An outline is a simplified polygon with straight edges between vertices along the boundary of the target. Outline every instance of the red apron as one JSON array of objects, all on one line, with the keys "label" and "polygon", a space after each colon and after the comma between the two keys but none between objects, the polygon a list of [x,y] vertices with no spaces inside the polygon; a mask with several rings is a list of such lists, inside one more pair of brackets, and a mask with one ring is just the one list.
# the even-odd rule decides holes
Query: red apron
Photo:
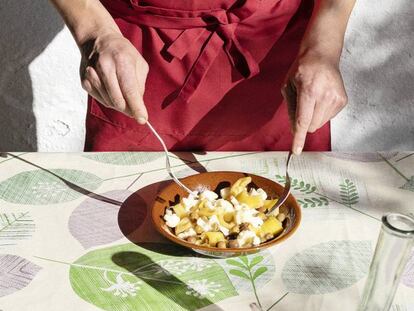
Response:
[{"label": "red apron", "polygon": [[[212,150],[223,151],[290,150],[292,138],[286,106],[279,91],[287,71],[296,56],[299,44],[312,10],[313,1],[307,0],[247,0],[243,1],[227,0],[147,0],[100,0],[112,15],[125,37],[131,41],[149,64],[149,71],[144,98],[151,122],[161,135],[171,150]],[[104,151],[161,150],[161,146],[146,126],[139,125],[132,119],[116,111],[106,108],[90,97],[87,111],[85,151]],[[308,135],[305,150],[330,151],[330,127],[328,123],[316,133]]]}]

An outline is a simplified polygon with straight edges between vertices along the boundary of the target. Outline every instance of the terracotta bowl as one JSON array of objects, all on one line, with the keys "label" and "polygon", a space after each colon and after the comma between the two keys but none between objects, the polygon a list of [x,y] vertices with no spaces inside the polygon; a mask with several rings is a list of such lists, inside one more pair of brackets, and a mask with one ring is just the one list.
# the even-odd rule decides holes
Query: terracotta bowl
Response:
[{"label": "terracotta bowl", "polygon": [[[284,229],[282,233],[275,238],[269,241],[253,247],[243,248],[231,248],[221,249],[213,247],[195,245],[179,238],[174,235],[166,225],[163,217],[167,208],[172,205],[179,203],[180,199],[188,195],[185,191],[175,183],[171,181],[158,195],[152,208],[152,218],[156,228],[161,234],[171,241],[175,243],[191,249],[201,254],[220,258],[237,256],[255,253],[263,249],[279,244],[293,234],[299,225],[301,220],[301,210],[294,197],[291,194],[279,211],[288,215],[283,223]],[[249,186],[264,189],[270,198],[279,197],[283,191],[283,186],[269,179],[256,175],[238,172],[221,171],[197,174],[181,179],[184,184],[191,189],[207,188],[219,193],[220,189],[227,187],[234,183],[237,179],[248,176],[252,177],[252,182]]]}]

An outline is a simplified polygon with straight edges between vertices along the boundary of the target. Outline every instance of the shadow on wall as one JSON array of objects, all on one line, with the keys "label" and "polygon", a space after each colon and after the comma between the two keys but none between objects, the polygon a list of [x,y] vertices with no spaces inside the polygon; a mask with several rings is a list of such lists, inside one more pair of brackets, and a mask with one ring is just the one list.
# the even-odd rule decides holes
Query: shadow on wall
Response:
[{"label": "shadow on wall", "polygon": [[342,121],[341,125],[346,125],[348,128],[338,129],[333,138],[337,145],[335,149],[364,151],[373,150],[414,150],[414,90],[413,86],[414,76],[414,42],[412,38],[412,29],[414,29],[414,2],[410,0],[400,0],[390,2],[383,0],[378,3],[379,10],[371,10],[372,6],[369,2],[357,1],[357,13],[350,26],[350,34],[346,39],[341,66],[348,91],[349,99],[347,118]]},{"label": "shadow on wall", "polygon": [[0,150],[7,151],[37,151],[36,121],[33,111],[33,99],[32,84],[29,72],[29,65],[48,45],[63,28],[63,22],[52,6],[48,1],[16,0],[1,0],[0,5]]}]

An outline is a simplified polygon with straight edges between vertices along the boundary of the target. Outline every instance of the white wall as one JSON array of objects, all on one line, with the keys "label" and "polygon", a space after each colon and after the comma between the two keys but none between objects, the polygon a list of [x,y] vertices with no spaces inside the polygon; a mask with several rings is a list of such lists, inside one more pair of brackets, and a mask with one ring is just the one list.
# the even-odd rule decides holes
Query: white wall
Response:
[{"label": "white wall", "polygon": [[29,72],[32,79],[34,101],[33,102],[33,110],[36,120],[37,128],[38,151],[82,151],[83,149],[85,131],[84,126],[86,111],[87,94],[83,90],[80,83],[79,73],[80,53],[68,29],[64,28],[51,42],[41,55],[32,62],[29,67]]},{"label": "white wall", "polygon": [[349,104],[347,108],[333,123],[333,148],[341,150],[414,150],[414,1],[410,0],[357,0],[357,4],[350,21],[342,57],[341,67],[347,88],[349,99]]},{"label": "white wall", "polygon": [[[0,150],[18,151],[22,150],[55,151],[79,151],[83,150],[84,120],[86,96],[80,86],[78,74],[79,54],[70,34],[46,0],[0,0]],[[341,66],[348,91],[350,102],[348,107],[333,122],[333,148],[337,150],[375,150],[398,149],[414,150],[414,86],[414,39],[412,33],[414,26],[414,0],[359,0],[353,13],[349,27]]]},{"label": "white wall", "polygon": [[31,150],[48,151],[79,151],[83,149],[84,131],[84,119],[86,104],[86,96],[80,85],[78,74],[78,69],[80,57],[76,46],[69,32],[52,6],[45,0],[0,0],[0,150],[7,151],[27,151]]}]

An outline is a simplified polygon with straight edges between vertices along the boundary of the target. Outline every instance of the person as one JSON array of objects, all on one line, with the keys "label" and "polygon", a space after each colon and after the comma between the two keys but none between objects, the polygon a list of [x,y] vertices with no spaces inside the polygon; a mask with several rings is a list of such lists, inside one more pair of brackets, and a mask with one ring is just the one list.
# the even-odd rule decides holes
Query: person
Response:
[{"label": "person", "polygon": [[339,69],[339,63],[346,28],[355,0],[159,0],[51,0],[62,16],[81,51],[80,73],[83,88],[89,93],[85,147],[85,151],[101,151],[160,150],[161,146],[145,124],[149,120],[162,136],[170,150],[215,150],[219,151],[290,150],[299,155],[302,150],[327,151],[331,149],[330,120],[346,105],[347,96]]}]

